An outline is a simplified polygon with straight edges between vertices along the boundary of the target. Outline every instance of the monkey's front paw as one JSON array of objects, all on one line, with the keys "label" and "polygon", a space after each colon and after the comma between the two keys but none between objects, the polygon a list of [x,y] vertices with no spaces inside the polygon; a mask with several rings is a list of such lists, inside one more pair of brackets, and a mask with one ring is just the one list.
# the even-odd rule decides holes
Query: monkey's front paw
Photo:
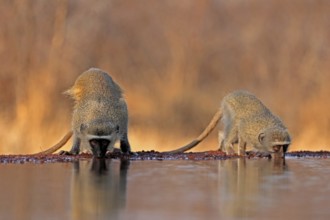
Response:
[{"label": "monkey's front paw", "polygon": [[122,151],[118,148],[113,148],[113,150],[111,151],[108,152],[110,153],[121,153]]},{"label": "monkey's front paw", "polygon": [[225,150],[225,151],[227,155],[235,155],[235,152],[233,148],[229,147]]},{"label": "monkey's front paw", "polygon": [[256,157],[265,158],[271,159],[272,157],[270,153],[266,152],[256,152]]}]

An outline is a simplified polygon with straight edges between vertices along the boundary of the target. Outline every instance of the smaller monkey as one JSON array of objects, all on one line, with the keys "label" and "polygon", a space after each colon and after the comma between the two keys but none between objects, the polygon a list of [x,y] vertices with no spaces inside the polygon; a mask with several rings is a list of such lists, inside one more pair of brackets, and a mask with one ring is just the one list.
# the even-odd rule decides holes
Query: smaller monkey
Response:
[{"label": "smaller monkey", "polygon": [[224,126],[223,138],[218,149],[224,151],[229,154],[234,153],[234,144],[238,144],[239,148],[239,155],[245,155],[246,145],[250,145],[255,149],[262,152],[282,154],[283,158],[291,142],[291,139],[287,129],[279,118],[271,113],[271,111],[254,95],[246,91],[234,91],[223,98],[220,109],[216,113],[207,127],[197,139],[186,145],[178,149],[168,152],[171,153],[177,153],[186,151],[194,147],[209,135],[208,134],[214,129],[220,118]]},{"label": "smaller monkey", "polygon": [[59,154],[77,154],[83,149],[91,150],[95,157],[105,157],[107,150],[113,150],[115,142],[120,141],[120,147],[123,153],[128,153],[132,151],[129,143],[127,134],[128,130],[128,112],[126,103],[123,97],[121,88],[113,80],[108,74],[101,70],[96,68],[91,68],[80,75],[75,82],[74,86],[64,93],[69,95],[74,99],[75,103],[72,119],[72,130],[67,133],[57,145],[39,153],[53,153],[64,145],[70,138],[73,134],[73,144],[70,152],[63,151]]}]

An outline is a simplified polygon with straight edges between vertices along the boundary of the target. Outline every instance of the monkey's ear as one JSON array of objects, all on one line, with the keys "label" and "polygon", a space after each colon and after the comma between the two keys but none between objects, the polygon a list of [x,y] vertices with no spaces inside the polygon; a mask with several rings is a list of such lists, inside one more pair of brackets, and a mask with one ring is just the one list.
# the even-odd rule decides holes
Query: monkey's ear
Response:
[{"label": "monkey's ear", "polygon": [[81,98],[82,92],[80,88],[76,86],[73,86],[73,87],[69,89],[64,92],[63,93],[63,94],[68,96],[76,100],[80,100]]},{"label": "monkey's ear", "polygon": [[260,133],[258,137],[259,142],[262,143],[263,143],[263,141],[265,137],[265,133]]},{"label": "monkey's ear", "polygon": [[72,88],[69,89],[63,92],[64,95],[71,96],[71,98],[74,94],[72,90]]}]

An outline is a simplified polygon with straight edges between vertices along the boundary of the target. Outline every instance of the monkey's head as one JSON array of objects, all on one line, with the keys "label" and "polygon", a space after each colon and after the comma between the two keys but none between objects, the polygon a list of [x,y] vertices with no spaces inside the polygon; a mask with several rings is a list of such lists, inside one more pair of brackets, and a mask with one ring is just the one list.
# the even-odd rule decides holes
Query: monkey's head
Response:
[{"label": "monkey's head", "polygon": [[269,128],[260,133],[258,138],[260,143],[266,151],[273,153],[277,156],[284,157],[286,152],[287,152],[288,148],[291,143],[291,139],[287,129],[280,127],[279,128],[275,127],[276,128]]},{"label": "monkey's head", "polygon": [[81,125],[80,130],[81,134],[85,137],[88,142],[94,157],[103,158],[104,158],[108,150],[112,150],[115,143],[119,138],[119,127],[118,125],[114,126],[113,123],[109,122],[105,122],[99,121],[96,120],[91,123]]}]

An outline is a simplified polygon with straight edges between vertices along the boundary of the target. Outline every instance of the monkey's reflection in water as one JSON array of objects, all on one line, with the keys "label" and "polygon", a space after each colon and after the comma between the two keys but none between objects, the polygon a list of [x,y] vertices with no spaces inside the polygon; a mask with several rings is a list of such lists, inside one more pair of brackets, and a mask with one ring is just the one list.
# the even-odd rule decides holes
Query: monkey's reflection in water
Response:
[{"label": "monkey's reflection in water", "polygon": [[112,161],[109,159],[94,159],[91,161],[79,161],[74,164],[74,169],[71,193],[72,191],[72,219],[117,219],[120,212],[125,206],[126,200],[127,173],[129,166],[129,160],[123,160],[118,163],[118,161]]},{"label": "monkey's reflection in water", "polygon": [[287,179],[284,174],[288,168],[283,158],[263,159],[259,159],[255,160],[251,159],[246,160],[242,158],[243,159],[219,161],[219,176],[220,182],[219,189],[220,203],[220,213],[228,218],[252,218],[257,215],[259,211],[266,208],[270,204],[276,188],[280,188],[279,184],[289,184]]}]

